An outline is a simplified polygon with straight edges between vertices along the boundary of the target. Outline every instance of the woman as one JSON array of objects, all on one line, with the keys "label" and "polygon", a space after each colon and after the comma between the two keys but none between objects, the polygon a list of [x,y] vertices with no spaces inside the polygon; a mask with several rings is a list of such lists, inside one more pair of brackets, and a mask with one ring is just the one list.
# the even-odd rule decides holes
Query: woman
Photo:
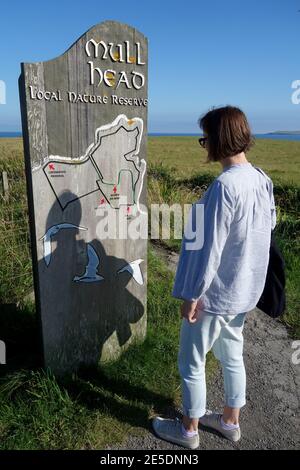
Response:
[{"label": "woman", "polygon": [[[183,300],[181,307],[182,318],[178,364],[181,380],[183,421],[155,417],[153,421],[153,427],[157,435],[164,439],[191,449],[199,447],[198,423],[216,430],[231,441],[237,442],[241,436],[239,421],[240,408],[245,405],[246,378],[243,360],[243,329],[246,313],[256,306],[264,287],[268,265],[271,231],[277,223],[272,181],[264,172],[247,161],[246,154],[252,144],[251,132],[245,115],[240,109],[230,106],[212,109],[199,120],[205,136],[198,141],[208,151],[208,161],[219,161],[223,170],[208,188],[201,199],[192,206],[189,219],[199,232],[201,226],[197,220],[197,205],[203,205],[203,246],[192,249],[185,230],[172,295]],[[205,357],[210,348],[221,363],[224,377],[225,403],[223,414],[206,411]]]}]

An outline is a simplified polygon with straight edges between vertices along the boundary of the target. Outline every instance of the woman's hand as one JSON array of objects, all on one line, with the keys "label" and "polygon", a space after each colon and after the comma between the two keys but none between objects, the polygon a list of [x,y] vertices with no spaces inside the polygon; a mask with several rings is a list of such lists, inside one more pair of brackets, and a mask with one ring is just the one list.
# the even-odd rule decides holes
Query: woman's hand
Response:
[{"label": "woman's hand", "polygon": [[181,317],[187,319],[189,323],[194,323],[197,321],[199,312],[199,306],[197,309],[198,301],[199,300],[193,301],[189,301],[185,300],[182,304],[180,308],[181,312]]}]

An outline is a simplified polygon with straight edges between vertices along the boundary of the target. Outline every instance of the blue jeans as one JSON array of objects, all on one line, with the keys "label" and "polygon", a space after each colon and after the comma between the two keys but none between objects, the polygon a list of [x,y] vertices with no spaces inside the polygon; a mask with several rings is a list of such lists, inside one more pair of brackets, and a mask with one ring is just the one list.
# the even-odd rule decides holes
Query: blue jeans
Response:
[{"label": "blue jeans", "polygon": [[243,329],[245,317],[247,312],[233,315],[217,315],[201,311],[197,321],[191,325],[184,317],[181,324],[180,339],[180,344],[178,356],[178,367],[181,378],[182,392],[182,403],[184,415],[193,418],[199,418],[206,413],[206,395],[205,362],[207,352],[212,349],[215,356],[221,363],[223,372],[225,396],[225,403],[228,407],[239,408],[245,405],[246,374],[243,359]]}]

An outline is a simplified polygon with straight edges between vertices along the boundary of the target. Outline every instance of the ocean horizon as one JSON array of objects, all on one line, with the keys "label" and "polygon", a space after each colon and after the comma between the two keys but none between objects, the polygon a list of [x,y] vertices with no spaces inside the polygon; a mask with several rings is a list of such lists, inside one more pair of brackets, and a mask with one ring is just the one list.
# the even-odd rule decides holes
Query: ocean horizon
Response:
[{"label": "ocean horizon", "polygon": [[[287,133],[283,134],[271,133],[259,133],[254,135],[255,138],[278,140],[300,141],[300,134]],[[148,135],[150,137],[201,137],[201,134],[193,133],[159,133],[149,132]],[[18,138],[22,137],[22,132],[0,132],[0,138]]]},{"label": "ocean horizon", "polygon": [[[292,134],[285,133],[287,134],[267,133],[263,133],[259,134],[253,134],[254,138],[260,139],[283,140],[296,141],[300,141],[300,134],[296,134],[290,133]],[[190,133],[148,133],[148,136],[153,137],[187,137],[196,137],[200,138],[202,134]]]}]

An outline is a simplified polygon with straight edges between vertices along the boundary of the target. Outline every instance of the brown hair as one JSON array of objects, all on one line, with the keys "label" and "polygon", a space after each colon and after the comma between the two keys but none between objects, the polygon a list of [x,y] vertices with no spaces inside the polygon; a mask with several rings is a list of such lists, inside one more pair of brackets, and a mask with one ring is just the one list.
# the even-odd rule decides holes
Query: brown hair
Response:
[{"label": "brown hair", "polygon": [[251,132],[249,124],[245,115],[239,108],[231,106],[224,106],[226,107],[214,108],[208,112],[199,119],[199,125],[207,136],[207,144],[208,153],[207,162],[212,161],[218,161],[224,158],[235,155],[242,152],[247,152],[254,142]]}]

